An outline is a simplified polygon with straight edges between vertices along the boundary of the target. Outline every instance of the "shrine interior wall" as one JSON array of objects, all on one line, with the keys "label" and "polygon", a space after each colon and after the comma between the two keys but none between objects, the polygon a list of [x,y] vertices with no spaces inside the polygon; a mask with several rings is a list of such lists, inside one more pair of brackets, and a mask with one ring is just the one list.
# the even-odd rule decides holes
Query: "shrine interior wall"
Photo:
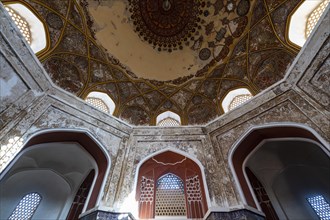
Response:
[{"label": "shrine interior wall", "polygon": [[[200,162],[204,169],[208,203],[208,207],[236,207],[244,204],[239,191],[239,187],[233,176],[230,166],[230,159],[233,148],[243,136],[254,128],[263,126],[282,125],[300,126],[313,131],[328,145],[330,138],[330,76],[329,72],[330,66],[329,52],[330,48],[329,27],[329,15],[323,20],[318,29],[300,52],[292,66],[288,68],[288,72],[285,79],[259,94],[242,106],[225,114],[204,126],[188,126],[169,128],[151,127],[135,127],[98,110],[71,94],[59,88],[52,83],[47,74],[14,25],[7,17],[0,16],[0,83],[1,87],[0,126],[0,143],[1,149],[0,162],[0,170],[4,169],[30,138],[41,132],[52,130],[75,130],[85,132],[93,136],[108,155],[111,162],[101,203],[99,205],[116,210],[120,210],[127,199],[132,199],[136,184],[136,175],[139,163],[152,154],[167,150],[172,150],[189,156]],[[8,143],[17,136],[18,138],[12,147],[8,148]]]}]

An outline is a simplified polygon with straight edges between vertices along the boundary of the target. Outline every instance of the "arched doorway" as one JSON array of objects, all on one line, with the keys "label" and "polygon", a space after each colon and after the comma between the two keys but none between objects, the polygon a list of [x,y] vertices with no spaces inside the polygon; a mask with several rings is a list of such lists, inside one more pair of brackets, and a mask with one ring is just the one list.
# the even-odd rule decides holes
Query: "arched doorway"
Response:
[{"label": "arched doorway", "polygon": [[[0,219],[7,219],[11,217],[13,213],[21,219],[25,219],[27,213],[32,212],[32,219],[45,219],[46,217],[50,219],[78,219],[79,215],[85,210],[93,208],[97,204],[99,194],[103,185],[103,180],[108,169],[108,158],[93,139],[86,132],[76,131],[58,131],[51,130],[36,135],[25,144],[22,150],[15,158],[1,176],[0,182],[1,212]],[[36,195],[40,196],[39,204],[35,205],[34,210],[31,209],[31,199],[24,203],[25,196]]]},{"label": "arched doorway", "polygon": [[143,162],[139,168],[138,173],[136,193],[136,199],[139,203],[139,218],[144,219],[156,218],[160,217],[169,219],[174,218],[188,218],[192,219],[197,218],[203,218],[208,208],[205,193],[205,188],[203,179],[203,175],[199,166],[195,161],[181,154],[171,151],[165,151],[151,157]]},{"label": "arched doorway", "polygon": [[[237,144],[232,153],[232,168],[242,191],[242,196],[247,205],[257,208],[265,213],[267,219],[317,219],[319,215],[313,207],[307,200],[321,194],[326,201],[330,201],[330,179],[328,175],[330,170],[329,147],[326,142],[322,141],[315,132],[302,126],[295,126],[277,125],[275,126],[267,126],[253,129]],[[330,212],[330,205],[329,210],[324,212]]]}]

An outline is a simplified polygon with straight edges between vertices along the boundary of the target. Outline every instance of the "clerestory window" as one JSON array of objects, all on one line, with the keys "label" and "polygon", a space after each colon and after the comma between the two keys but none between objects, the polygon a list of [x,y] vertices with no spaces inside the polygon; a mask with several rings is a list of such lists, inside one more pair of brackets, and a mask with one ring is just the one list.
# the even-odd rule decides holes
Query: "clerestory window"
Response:
[{"label": "clerestory window", "polygon": [[8,3],[10,4],[5,4],[5,8],[15,23],[25,39],[28,43],[35,54],[45,49],[47,45],[46,29],[42,21],[28,8],[24,5],[19,3]]},{"label": "clerestory window", "polygon": [[291,42],[301,47],[302,47],[313,30],[321,16],[325,10],[330,1],[330,0],[314,0],[312,1],[304,1],[291,16],[289,22],[288,37]]},{"label": "clerestory window", "polygon": [[306,25],[306,29],[305,32],[306,38],[308,38],[310,34],[316,25],[321,16],[325,10],[330,1],[330,0],[325,0],[319,4],[309,15],[307,19]]},{"label": "clerestory window", "polygon": [[167,127],[170,126],[180,126],[181,124],[181,119],[179,115],[175,113],[170,111],[166,111],[158,115],[156,121],[156,125],[159,126]]},{"label": "clerestory window", "polygon": [[100,110],[107,113],[112,114],[114,114],[113,113],[115,109],[115,104],[111,98],[106,94],[101,92],[92,92],[88,94],[85,100],[88,103]]},{"label": "clerestory window", "polygon": [[241,105],[253,97],[251,93],[248,89],[244,88],[239,88],[241,89],[236,89],[231,91],[226,95],[221,104],[223,109],[225,113]]},{"label": "clerestory window", "polygon": [[20,15],[19,13],[8,6],[5,6],[5,8],[8,12],[11,17],[28,43],[31,44],[31,33],[29,25],[25,19],[21,16]]}]

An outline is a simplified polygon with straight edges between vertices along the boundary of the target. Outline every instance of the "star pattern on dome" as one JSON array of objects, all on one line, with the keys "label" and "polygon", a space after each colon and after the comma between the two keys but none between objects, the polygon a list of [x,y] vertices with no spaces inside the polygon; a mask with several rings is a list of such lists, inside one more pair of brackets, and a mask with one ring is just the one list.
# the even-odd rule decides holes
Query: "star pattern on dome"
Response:
[{"label": "star pattern on dome", "polygon": [[[53,0],[43,4],[33,1],[26,3],[37,12],[46,23],[50,40],[50,49],[39,57],[54,83],[66,90],[84,99],[90,91],[98,91],[108,94],[115,103],[118,109],[114,115],[132,124],[139,125],[150,125],[155,124],[156,118],[161,112],[170,111],[178,113],[182,119],[181,124],[204,124],[224,113],[220,106],[221,101],[230,90],[241,87],[248,88],[254,95],[283,78],[287,68],[293,61],[299,49],[287,43],[286,38],[286,24],[291,12],[295,10],[299,2],[290,0],[276,1],[269,0],[265,1],[257,0],[223,1],[217,0],[207,1],[202,11],[202,15],[208,22],[201,25],[202,31],[208,32],[211,40],[206,42],[199,37],[194,39],[191,47],[195,49],[200,59],[206,62],[205,66],[192,75],[180,77],[174,80],[162,81],[139,78],[119,60],[104,49],[96,40],[93,22],[88,10],[89,0],[83,0],[79,2],[72,0]],[[212,25],[211,17],[220,18]]]}]

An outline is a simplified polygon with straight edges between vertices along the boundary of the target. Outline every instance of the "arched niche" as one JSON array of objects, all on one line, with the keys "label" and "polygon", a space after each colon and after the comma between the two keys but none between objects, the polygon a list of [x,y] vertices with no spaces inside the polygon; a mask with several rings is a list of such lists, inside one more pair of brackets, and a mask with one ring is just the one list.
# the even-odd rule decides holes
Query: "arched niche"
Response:
[{"label": "arched niche", "polygon": [[[1,218],[7,218],[14,209],[23,195],[33,191],[40,193],[43,198],[32,219],[39,219],[43,216],[48,216],[52,219],[64,219],[68,217],[68,213],[76,219],[81,213],[98,205],[104,187],[106,174],[108,173],[110,160],[97,142],[89,134],[82,131],[56,130],[48,130],[37,134],[28,140],[21,151],[4,171],[0,177],[0,189],[6,189],[1,191],[1,198],[7,198],[2,200],[1,213]],[[85,197],[78,207],[74,207],[73,200],[77,201],[77,195]],[[83,187],[87,189],[87,193],[83,194],[79,191]],[[79,213],[72,215],[72,209],[78,210]]]},{"label": "arched niche", "polygon": [[[168,149],[163,151],[154,153],[143,160],[138,166],[136,181],[136,194],[135,198],[139,205],[139,218],[143,219],[156,218],[164,218],[169,219],[181,217],[193,219],[196,218],[203,218],[208,209],[208,202],[209,198],[206,196],[208,192],[205,184],[205,177],[201,165],[191,158],[186,155]],[[155,206],[157,198],[156,192],[160,179],[170,175],[174,176],[183,183],[186,213],[186,216],[177,216],[173,212],[171,216],[167,216],[165,212],[162,216],[157,216],[155,212]]]},{"label": "arched niche", "polygon": [[[230,153],[230,165],[241,196],[244,203],[249,206],[258,209],[266,214],[266,218],[271,219],[267,214],[274,212],[276,215],[273,219],[291,219],[294,217],[301,218],[297,212],[288,211],[289,203],[295,200],[289,196],[290,191],[298,190],[299,186],[297,181],[300,180],[300,186],[306,183],[306,187],[300,187],[301,190],[299,194],[300,198],[300,206],[295,208],[302,210],[309,209],[308,213],[304,213],[307,219],[312,217],[315,218],[313,211],[305,199],[313,193],[307,191],[308,186],[313,186],[307,182],[324,181],[321,177],[323,175],[314,175],[316,170],[321,170],[316,158],[323,158],[322,163],[330,165],[329,154],[329,146],[316,132],[307,126],[296,124],[276,124],[256,127],[247,132],[235,145]],[[271,206],[270,209],[265,211],[260,202],[260,197],[264,198],[264,203],[270,202]],[[324,185],[319,187],[314,184],[314,188],[324,192]],[[307,156],[314,157],[309,162],[304,160]],[[256,191],[256,184],[262,190]],[[266,192],[261,197],[261,191]],[[328,171],[322,170],[323,174]],[[315,179],[310,179],[309,175]],[[326,184],[330,185],[330,180]],[[279,192],[285,192],[285,195]],[[306,177],[303,176],[305,171]],[[288,184],[285,189],[285,184]],[[291,199],[284,199],[286,197]]]}]

